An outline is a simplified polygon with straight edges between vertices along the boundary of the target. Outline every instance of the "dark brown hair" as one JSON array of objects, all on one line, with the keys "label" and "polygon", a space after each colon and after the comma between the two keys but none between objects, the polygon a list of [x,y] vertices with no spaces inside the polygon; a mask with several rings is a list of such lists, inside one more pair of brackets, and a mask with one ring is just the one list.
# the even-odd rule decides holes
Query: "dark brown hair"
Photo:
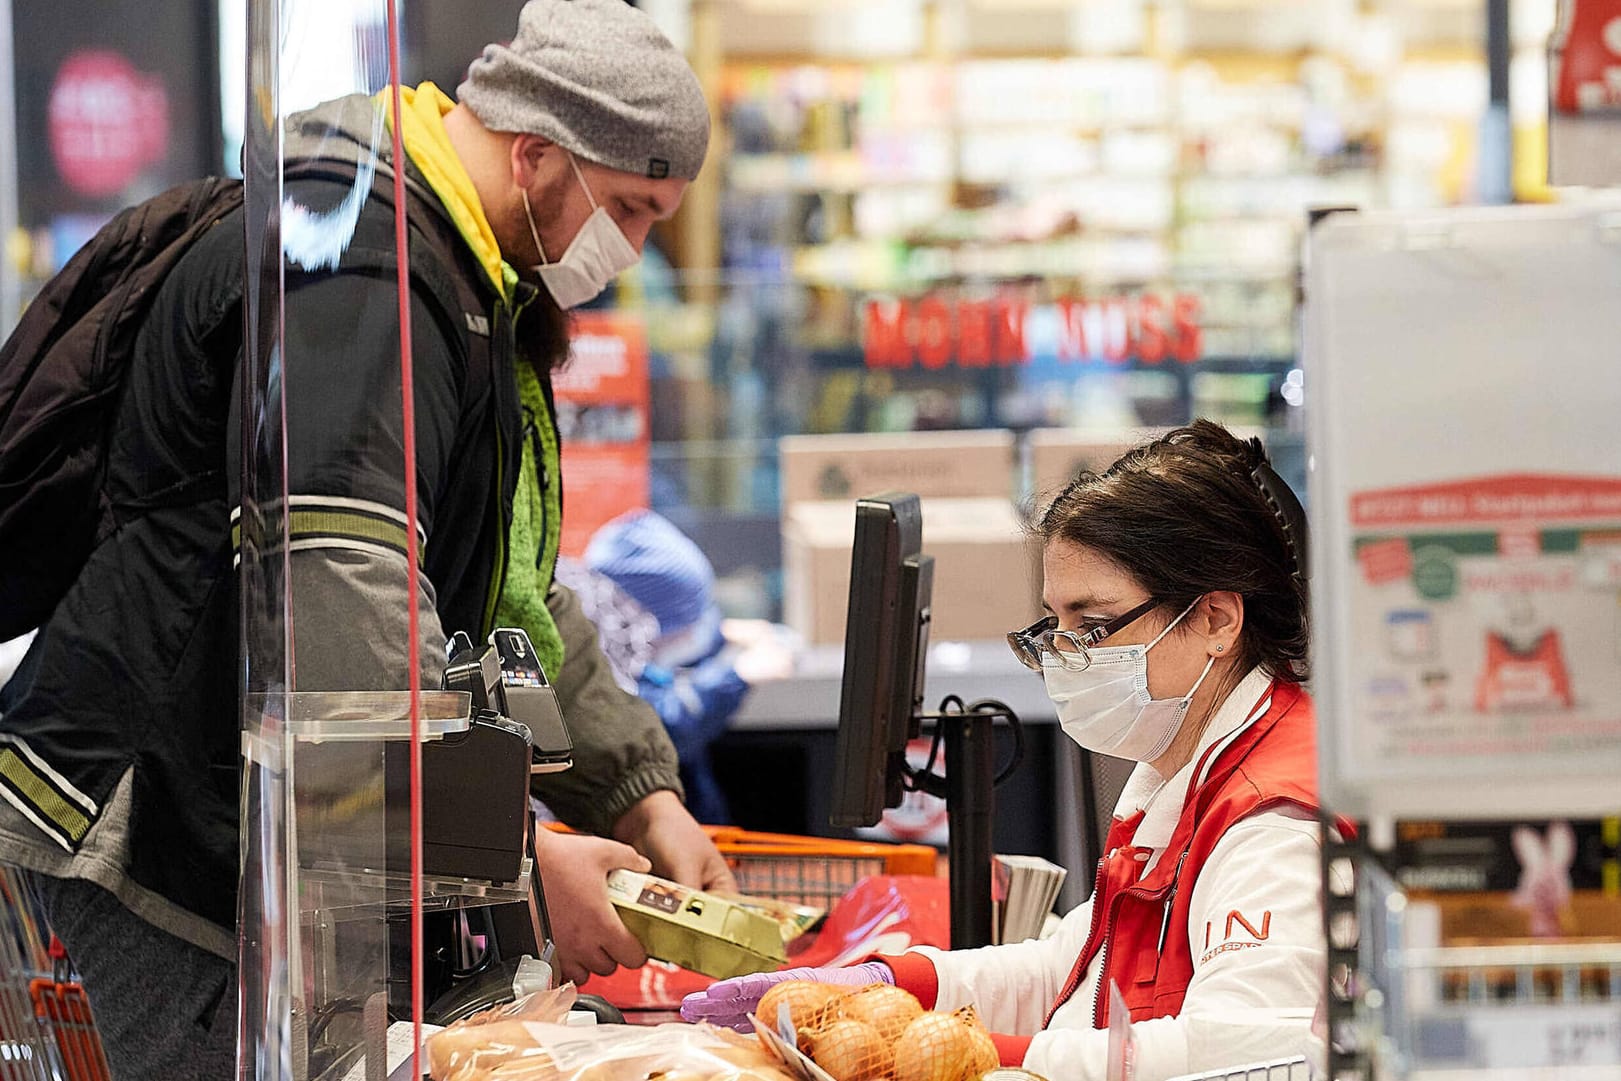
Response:
[{"label": "dark brown hair", "polygon": [[1201,419],[1126,453],[1103,473],[1082,472],[1062,490],[1039,519],[1035,530],[1044,543],[1058,538],[1102,553],[1139,582],[1151,597],[1178,611],[1208,592],[1232,590],[1244,598],[1244,623],[1238,642],[1239,672],[1257,664],[1279,679],[1307,679],[1309,638],[1304,521],[1297,501],[1273,471],[1259,439],[1240,440],[1220,424]]},{"label": "dark brown hair", "polygon": [[544,380],[547,372],[554,372],[565,364],[570,356],[571,315],[559,307],[543,286],[518,317],[516,330],[520,355],[531,363]]}]

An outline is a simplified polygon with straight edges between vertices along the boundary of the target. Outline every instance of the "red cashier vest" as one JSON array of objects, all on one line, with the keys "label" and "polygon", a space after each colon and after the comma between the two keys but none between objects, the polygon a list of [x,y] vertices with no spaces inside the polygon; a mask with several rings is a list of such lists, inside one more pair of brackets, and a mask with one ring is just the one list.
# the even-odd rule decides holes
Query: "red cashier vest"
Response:
[{"label": "red cashier vest", "polygon": [[[1273,682],[1270,708],[1220,754],[1203,784],[1189,793],[1180,821],[1153,871],[1139,880],[1138,850],[1131,845],[1143,813],[1114,823],[1107,842],[1108,854],[1100,863],[1088,940],[1046,1022],[1074,993],[1095,956],[1103,954],[1099,992],[1093,1008],[1094,1026],[1108,1027],[1108,981],[1118,984],[1134,1022],[1179,1014],[1194,968],[1188,933],[1192,889],[1207,858],[1231,825],[1259,811],[1290,805],[1317,813],[1314,704],[1296,683]],[[1219,742],[1202,757],[1193,774],[1197,777]]]}]

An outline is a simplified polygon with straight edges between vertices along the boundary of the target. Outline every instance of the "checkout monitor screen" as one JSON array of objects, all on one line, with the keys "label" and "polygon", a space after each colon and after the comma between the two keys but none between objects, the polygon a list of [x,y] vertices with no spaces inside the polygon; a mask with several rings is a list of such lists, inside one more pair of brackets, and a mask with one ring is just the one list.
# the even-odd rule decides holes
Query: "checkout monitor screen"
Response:
[{"label": "checkout monitor screen", "polygon": [[920,733],[916,715],[921,704],[929,630],[933,560],[922,554],[922,515],[918,496],[905,493],[887,493],[857,501],[830,825],[837,827],[875,826],[886,807],[897,807],[902,800],[906,742]]}]

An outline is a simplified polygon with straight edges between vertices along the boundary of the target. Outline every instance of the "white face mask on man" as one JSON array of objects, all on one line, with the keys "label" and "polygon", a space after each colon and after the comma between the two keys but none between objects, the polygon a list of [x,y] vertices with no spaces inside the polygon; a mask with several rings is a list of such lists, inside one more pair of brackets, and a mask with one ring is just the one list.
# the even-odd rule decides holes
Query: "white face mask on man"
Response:
[{"label": "white face mask on man", "polygon": [[1090,666],[1078,671],[1064,667],[1060,658],[1050,653],[1043,657],[1043,673],[1048,694],[1055,704],[1062,731],[1083,748],[1099,753],[1147,763],[1163,755],[1183,726],[1192,699],[1216,662],[1212,656],[1191,689],[1179,699],[1151,699],[1147,686],[1147,655],[1198,603],[1197,599],[1148,644],[1089,648]]},{"label": "white face mask on man", "polygon": [[558,305],[566,311],[592,300],[601,293],[612,279],[638,262],[640,256],[605,209],[598,205],[585,181],[574,156],[570,152],[569,160],[578,181],[594,209],[561,257],[556,262],[547,262],[535,223],[526,189],[520,190],[528,224],[542,263],[533,268]]}]

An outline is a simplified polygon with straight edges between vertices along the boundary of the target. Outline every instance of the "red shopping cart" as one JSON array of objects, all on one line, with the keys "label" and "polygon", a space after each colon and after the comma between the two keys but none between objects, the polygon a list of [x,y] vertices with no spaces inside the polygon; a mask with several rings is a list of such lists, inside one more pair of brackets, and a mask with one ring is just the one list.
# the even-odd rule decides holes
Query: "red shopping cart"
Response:
[{"label": "red shopping cart", "polygon": [[110,1081],[110,1073],[83,987],[72,979],[66,952],[55,938],[50,935],[18,871],[0,867],[0,1081]]}]

